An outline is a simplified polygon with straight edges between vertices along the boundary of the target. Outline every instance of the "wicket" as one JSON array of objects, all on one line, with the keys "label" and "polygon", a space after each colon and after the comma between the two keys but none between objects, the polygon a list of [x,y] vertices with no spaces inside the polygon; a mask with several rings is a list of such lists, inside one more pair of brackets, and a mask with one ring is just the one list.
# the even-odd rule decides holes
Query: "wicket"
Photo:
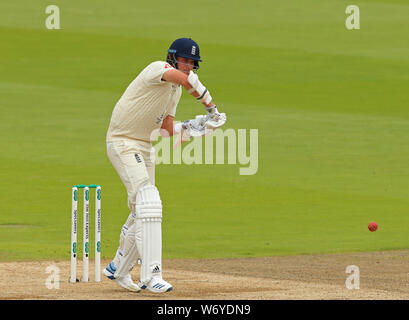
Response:
[{"label": "wicket", "polygon": [[83,267],[82,282],[89,282],[89,211],[90,188],[95,188],[95,282],[101,282],[101,276],[100,264],[101,258],[101,186],[94,184],[90,185],[74,185],[72,188],[72,203],[71,226],[71,263],[70,282],[74,284],[77,280],[76,275],[77,245],[77,227],[78,205],[78,189],[84,189],[83,206]]}]

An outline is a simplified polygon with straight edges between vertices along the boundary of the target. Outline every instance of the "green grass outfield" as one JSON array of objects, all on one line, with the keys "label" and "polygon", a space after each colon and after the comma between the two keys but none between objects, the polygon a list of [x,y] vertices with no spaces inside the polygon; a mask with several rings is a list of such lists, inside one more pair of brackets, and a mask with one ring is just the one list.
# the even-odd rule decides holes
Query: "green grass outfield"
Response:
[{"label": "green grass outfield", "polygon": [[[163,60],[170,43],[178,37],[190,36],[199,43],[203,60],[199,74],[202,81],[210,90],[220,110],[227,113],[229,129],[259,129],[259,169],[255,176],[239,176],[240,165],[157,165],[156,181],[164,203],[163,258],[217,258],[405,249],[409,246],[409,3],[405,0],[358,0],[353,2],[361,8],[361,29],[350,31],[345,28],[346,8],[352,1],[303,0],[275,1],[162,1],[148,2],[128,0],[53,1],[61,10],[61,30],[46,30],[45,25],[47,1],[9,0],[0,2],[0,261],[50,259],[68,259],[70,242],[70,187],[79,183],[99,183],[103,186],[102,209],[102,251],[105,258],[112,258],[117,246],[120,229],[128,214],[125,189],[106,156],[105,135],[113,107],[128,84],[150,61]],[[184,120],[203,112],[202,106],[184,92],[175,119]],[[372,220],[379,224],[378,232],[368,232],[367,225]]]}]

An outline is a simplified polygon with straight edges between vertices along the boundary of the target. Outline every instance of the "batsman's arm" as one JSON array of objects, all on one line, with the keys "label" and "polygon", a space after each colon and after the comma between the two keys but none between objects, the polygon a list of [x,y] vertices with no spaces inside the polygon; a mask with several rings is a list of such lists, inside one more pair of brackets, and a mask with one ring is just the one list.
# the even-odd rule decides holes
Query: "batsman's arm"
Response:
[{"label": "batsman's arm", "polygon": [[208,115],[206,116],[208,117],[207,126],[212,128],[216,128],[220,127],[224,125],[226,121],[226,115],[219,112],[216,106],[213,102],[210,94],[206,87],[201,83],[198,77],[194,72],[190,71],[189,75],[175,69],[172,69],[162,74],[162,79],[173,83],[181,85],[192,95],[204,105]]},{"label": "batsman's arm", "polygon": [[170,69],[172,70],[167,71],[162,75],[162,79],[166,81],[181,85],[193,96],[203,104],[206,108],[210,108],[215,106],[209,93],[207,89],[203,86],[199,80],[197,75],[191,71],[189,75],[187,75],[181,71],[174,69]]},{"label": "batsman's arm", "polygon": [[169,137],[174,135],[175,134],[174,121],[174,117],[170,115],[169,115],[163,120],[162,125],[160,131],[161,136],[164,137]]}]

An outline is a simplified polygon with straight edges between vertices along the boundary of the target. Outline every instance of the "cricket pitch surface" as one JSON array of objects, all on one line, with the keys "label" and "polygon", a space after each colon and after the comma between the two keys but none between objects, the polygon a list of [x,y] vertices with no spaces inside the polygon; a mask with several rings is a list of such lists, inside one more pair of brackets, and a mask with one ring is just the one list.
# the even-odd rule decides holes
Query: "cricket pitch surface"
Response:
[{"label": "cricket pitch surface", "polygon": [[[92,259],[90,262],[90,283],[68,283],[70,268],[70,261],[4,262],[0,263],[0,300],[38,300],[99,300],[110,299],[133,300],[200,299],[233,300],[237,299],[262,300],[359,300],[363,299],[376,300],[409,300],[409,250],[394,251],[311,255],[224,259],[168,259],[163,261],[163,277],[174,286],[174,290],[168,293],[156,294],[146,291],[134,293],[121,288],[113,281],[101,275],[101,282],[97,283],[93,282],[94,272]],[[47,289],[46,280],[50,275],[45,270],[51,265],[57,266],[60,272],[59,289]],[[346,280],[353,273],[347,273],[346,268],[351,265],[357,266],[359,270],[359,289],[347,289]],[[138,264],[130,274],[136,283],[139,276]],[[81,261],[77,263],[77,277],[81,276],[82,268]],[[100,266],[105,267],[110,261],[105,259]]]}]

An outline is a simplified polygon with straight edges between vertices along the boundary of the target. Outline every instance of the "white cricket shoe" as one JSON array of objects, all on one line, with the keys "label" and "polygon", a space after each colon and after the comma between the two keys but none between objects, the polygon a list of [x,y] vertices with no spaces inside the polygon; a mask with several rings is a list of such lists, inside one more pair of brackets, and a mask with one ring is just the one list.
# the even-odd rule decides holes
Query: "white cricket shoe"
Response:
[{"label": "white cricket shoe", "polygon": [[122,287],[128,290],[135,292],[140,292],[141,290],[141,288],[133,282],[130,274],[128,273],[127,275],[121,278],[115,278],[114,281],[116,282]]},{"label": "white cricket shoe", "polygon": [[130,273],[129,273],[125,276],[120,278],[116,278],[115,279],[114,274],[117,268],[113,261],[102,271],[105,276],[119,284],[122,287],[128,290],[135,292],[139,292],[141,291],[141,287],[140,287],[133,282]]},{"label": "white cricket shoe", "polygon": [[148,284],[144,284],[141,282],[138,283],[139,287],[143,289],[147,289],[152,292],[157,293],[169,292],[169,291],[173,290],[173,286],[172,285],[161,278],[157,277],[153,277]]}]

